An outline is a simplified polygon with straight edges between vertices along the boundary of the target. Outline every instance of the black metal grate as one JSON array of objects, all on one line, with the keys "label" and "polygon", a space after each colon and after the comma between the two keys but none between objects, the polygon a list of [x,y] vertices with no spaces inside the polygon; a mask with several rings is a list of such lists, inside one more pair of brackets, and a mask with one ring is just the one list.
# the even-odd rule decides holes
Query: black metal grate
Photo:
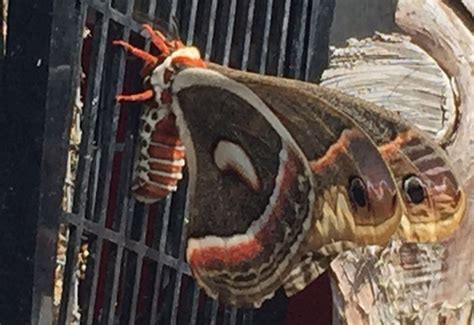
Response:
[{"label": "black metal grate", "polygon": [[[126,59],[126,55],[120,48],[112,46],[112,39],[123,39],[150,49],[149,42],[140,35],[141,22],[168,22],[176,16],[183,40],[200,48],[206,59],[241,69],[314,81],[318,80],[327,59],[328,37],[334,0],[172,0],[168,3],[154,0],[77,0],[75,6],[78,16],[78,48],[82,48],[81,63],[85,78],[79,83],[84,104],[81,125],[83,133],[80,149],[72,211],[63,213],[58,223],[66,225],[68,236],[61,299],[58,315],[58,324],[70,323],[75,312],[79,311],[81,324],[277,324],[284,320],[286,309],[286,298],[279,294],[259,311],[237,309],[221,305],[204,295],[194,284],[184,259],[185,227],[183,221],[185,178],[176,193],[162,202],[151,205],[139,204],[129,194],[140,110],[137,104],[117,104],[114,99],[116,94],[136,92],[140,88],[139,72],[141,62]],[[86,246],[89,253],[84,274],[77,275],[78,252]],[[80,69],[72,76],[78,83]],[[44,263],[52,263],[51,258],[45,258]],[[42,305],[38,312],[47,312]],[[90,31],[90,35],[83,37],[85,31]]]}]

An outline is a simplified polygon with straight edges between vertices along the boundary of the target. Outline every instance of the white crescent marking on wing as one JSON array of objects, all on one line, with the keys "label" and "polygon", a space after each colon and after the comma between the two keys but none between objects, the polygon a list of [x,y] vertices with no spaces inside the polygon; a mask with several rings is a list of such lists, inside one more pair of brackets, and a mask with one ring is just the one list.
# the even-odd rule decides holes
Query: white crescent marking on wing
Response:
[{"label": "white crescent marking on wing", "polygon": [[254,166],[250,159],[250,158],[242,147],[232,142],[225,140],[220,140],[214,151],[214,162],[221,171],[232,170],[236,172],[244,181],[247,184],[255,191],[260,191],[260,182]]}]

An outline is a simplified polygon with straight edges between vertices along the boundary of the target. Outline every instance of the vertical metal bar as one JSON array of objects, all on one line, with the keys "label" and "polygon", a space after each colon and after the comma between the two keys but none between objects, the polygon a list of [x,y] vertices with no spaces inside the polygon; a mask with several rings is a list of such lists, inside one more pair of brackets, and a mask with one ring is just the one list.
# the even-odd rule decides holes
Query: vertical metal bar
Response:
[{"label": "vertical metal bar", "polygon": [[176,15],[178,3],[178,0],[172,0],[171,4],[170,17],[170,23],[172,18]]},{"label": "vertical metal bar", "polygon": [[254,314],[253,314],[252,310],[250,310],[246,312],[247,317],[246,320],[248,324],[253,324],[253,318]]},{"label": "vertical metal bar", "polygon": [[150,322],[150,324],[157,324],[156,316],[157,318],[157,307],[160,290],[162,270],[163,268],[163,257],[165,254],[165,248],[167,235],[167,231],[169,222],[170,210],[171,201],[169,197],[166,200],[164,212],[163,217],[162,231],[160,235],[159,250],[158,248],[159,255],[157,269],[155,277],[155,287],[153,295]]},{"label": "vertical metal bar", "polygon": [[[211,54],[214,35],[215,23],[216,19],[217,1],[218,0],[211,0],[211,5],[209,21],[208,31],[206,43],[205,58],[205,60],[209,60]],[[204,18],[203,16],[202,19]]]},{"label": "vertical metal bar", "polygon": [[231,311],[230,320],[230,324],[232,325],[236,324],[237,314],[237,308],[233,307],[232,307]]},{"label": "vertical metal bar", "polygon": [[65,265],[63,273],[63,282],[61,299],[60,308],[57,324],[66,324],[69,314],[71,305],[70,301],[71,293],[70,293],[72,284],[73,285],[76,274],[75,270],[76,266],[76,251],[74,243],[76,242],[76,237],[80,235],[74,227],[68,227],[67,231],[68,231],[69,238],[67,246],[66,253]]},{"label": "vertical metal bar", "polygon": [[198,3],[198,0],[192,0],[191,13],[190,13],[188,29],[187,35],[186,44],[191,45],[194,43],[194,32],[196,20]]},{"label": "vertical metal bar", "polygon": [[150,324],[157,324],[157,312],[159,293],[161,282],[161,278],[163,267],[163,263],[158,260],[158,262],[156,270],[154,286],[153,295],[150,314]]},{"label": "vertical metal bar", "polygon": [[216,323],[217,314],[219,305],[217,301],[215,300],[212,301],[211,314],[210,318],[211,320],[210,325],[215,325]]},{"label": "vertical metal bar", "polygon": [[[88,193],[87,200],[88,205],[86,205],[85,215],[95,215],[94,211],[96,210],[97,199],[96,192],[98,188],[99,180],[99,176],[100,166],[102,158],[102,151],[99,150],[95,151],[94,149],[94,158],[90,166],[90,172],[89,176],[90,176],[88,183],[87,189]],[[101,132],[100,127],[95,130],[97,132]],[[95,194],[91,194],[91,188],[93,189],[92,192]],[[87,206],[90,208],[87,210]]]},{"label": "vertical metal bar", "polygon": [[241,66],[243,70],[247,70],[249,57],[250,53],[250,47],[252,35],[252,30],[253,22],[255,7],[255,0],[250,0],[249,5],[248,12],[248,16],[245,36],[242,62],[242,66]]},{"label": "vertical metal bar", "polygon": [[113,282],[111,297],[110,296],[111,304],[109,310],[108,320],[108,324],[114,324],[115,307],[115,301],[117,300],[118,290],[118,286],[117,284],[120,280],[121,267],[123,256],[124,249],[123,246],[117,246],[117,253],[114,267]]},{"label": "vertical metal bar", "polygon": [[231,4],[229,10],[229,20],[227,30],[227,36],[225,44],[224,52],[224,56],[222,64],[225,66],[228,66],[230,58],[230,53],[232,44],[235,19],[236,9],[236,4],[237,6],[236,0],[231,0]]},{"label": "vertical metal bar", "polygon": [[306,28],[306,23],[308,12],[308,0],[303,0],[300,27],[296,44],[296,49],[292,49],[296,51],[295,64],[295,79],[301,79],[301,73],[303,62],[302,63],[303,52],[305,47],[304,40]]},{"label": "vertical metal bar", "polygon": [[[154,14],[157,8],[157,0],[150,0],[148,11],[148,17],[153,17]],[[128,18],[131,13],[129,14],[127,14],[127,16]]]},{"label": "vertical metal bar", "polygon": [[287,42],[288,28],[290,13],[290,4],[291,0],[285,0],[284,14],[283,18],[281,34],[280,45],[280,51],[279,55],[277,72],[278,76],[282,76],[283,74],[283,70],[285,61]]},{"label": "vertical metal bar", "polygon": [[163,215],[163,219],[162,232],[160,235],[160,239],[159,252],[160,260],[162,260],[162,257],[166,254],[165,250],[168,232],[167,232],[169,225],[170,212],[171,204],[171,198],[169,195],[166,199],[165,207]]},{"label": "vertical metal bar", "polygon": [[268,0],[267,5],[265,24],[263,38],[262,50],[261,54],[260,63],[259,73],[264,74],[266,71],[267,54],[268,50],[268,46],[270,30],[272,17],[272,12],[273,0]]},{"label": "vertical metal bar", "polygon": [[97,257],[94,263],[94,269],[92,273],[93,275],[91,283],[90,299],[89,300],[88,312],[86,320],[86,325],[92,325],[94,320],[95,303],[96,299],[98,281],[99,269],[101,261],[102,249],[103,243],[103,239],[98,236],[97,238],[96,249]]},{"label": "vertical metal bar", "polygon": [[145,245],[146,235],[146,229],[148,228],[147,223],[149,219],[149,206],[146,205],[144,215],[146,216],[146,220],[143,221],[142,225],[140,243],[140,250],[137,255],[135,273],[134,286],[131,304],[130,313],[129,324],[131,325],[135,324],[135,320],[136,314],[137,304],[140,288],[140,282],[142,270],[144,251],[146,249]]},{"label": "vertical metal bar", "polygon": [[199,294],[200,294],[199,290],[195,285],[194,288],[194,292],[192,306],[191,316],[190,325],[195,325],[197,321],[198,304],[199,298]]},{"label": "vertical metal bar", "polygon": [[[173,307],[178,306],[179,302],[179,297],[181,285],[182,278],[183,274],[187,268],[186,262],[182,259],[185,255],[185,251],[187,239],[187,223],[183,222],[181,227],[182,227],[178,257],[178,264],[176,268],[176,273],[174,293],[173,300]],[[177,316],[178,308],[172,308],[171,320],[174,325],[177,320]],[[184,218],[184,215],[180,217]]]},{"label": "vertical metal bar", "polygon": [[173,294],[173,298],[171,314],[171,324],[169,325],[174,325],[177,323],[177,319],[179,303],[179,298],[181,286],[182,276],[182,272],[178,269],[177,268],[176,273]]},{"label": "vertical metal bar", "polygon": [[309,26],[310,26],[308,42],[308,46],[306,58],[305,69],[305,73],[304,80],[308,80],[310,76],[310,70],[311,66],[312,58],[314,54],[314,49],[313,45],[315,41],[316,35],[317,30],[316,29],[318,22],[318,12],[320,5],[320,0],[312,0],[312,7]]}]

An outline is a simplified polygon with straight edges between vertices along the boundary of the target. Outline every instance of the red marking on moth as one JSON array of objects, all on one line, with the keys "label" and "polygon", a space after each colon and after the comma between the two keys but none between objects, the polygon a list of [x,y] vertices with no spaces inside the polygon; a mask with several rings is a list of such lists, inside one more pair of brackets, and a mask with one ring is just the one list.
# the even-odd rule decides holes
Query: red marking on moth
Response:
[{"label": "red marking on moth", "polygon": [[164,164],[152,162],[149,162],[149,165],[151,170],[167,172],[168,173],[181,173],[183,168],[183,166],[175,165]]},{"label": "red marking on moth", "polygon": [[[176,118],[174,114],[170,113],[160,120],[156,125],[155,129],[160,131],[160,134],[168,135],[173,137],[177,137],[179,136],[179,132],[176,126]],[[179,139],[176,140],[179,141]]]},{"label": "red marking on moth", "polygon": [[149,89],[141,93],[126,95],[117,95],[115,99],[119,102],[127,101],[130,102],[141,102],[145,101],[150,100],[154,97],[154,93],[153,90]]},{"label": "red marking on moth", "polygon": [[392,156],[400,151],[402,146],[416,136],[415,132],[410,131],[406,131],[406,132],[401,133],[393,140],[383,145],[382,145],[378,148],[381,155],[384,159],[390,159]]},{"label": "red marking on moth", "polygon": [[149,183],[144,180],[140,179],[140,180],[134,188],[133,190],[134,194],[138,197],[141,197],[149,199],[160,199],[166,197],[170,192],[169,190],[159,187]]},{"label": "red marking on moth", "polygon": [[149,148],[153,148],[150,153],[152,158],[163,159],[174,159],[172,160],[182,159],[185,157],[184,148],[180,139],[179,138],[179,133],[175,124],[176,120],[174,114],[170,113],[162,119],[156,124],[154,129],[151,135],[151,138],[154,143],[162,144],[170,147],[168,148],[158,147],[151,144]]},{"label": "red marking on moth", "polygon": [[188,56],[178,56],[174,58],[173,57],[172,64],[175,65],[185,66],[194,67],[199,67],[203,68],[207,67],[206,63],[201,59],[186,57]]},{"label": "red marking on moth", "polygon": [[231,248],[213,247],[206,248],[194,251],[188,261],[192,268],[205,268],[214,265],[218,265],[221,263],[228,265],[238,264],[244,261],[250,260],[263,250],[262,244],[256,239],[252,239],[247,242],[235,245]]},{"label": "red marking on moth", "polygon": [[160,99],[163,104],[170,104],[172,101],[172,97],[171,93],[167,90],[164,90],[161,92]]},{"label": "red marking on moth", "polygon": [[176,134],[164,133],[162,133],[167,131],[161,130],[161,132],[153,132],[151,137],[152,141],[156,143],[160,143],[171,146],[183,146],[182,142],[178,136],[179,136],[176,131]]},{"label": "red marking on moth", "polygon": [[163,176],[151,173],[148,173],[148,175],[151,181],[157,183],[170,186],[176,186],[179,180],[179,179],[169,176]]},{"label": "red marking on moth", "polygon": [[173,75],[173,72],[171,70],[167,69],[165,69],[163,77],[165,83],[168,84],[170,82]]},{"label": "red marking on moth", "polygon": [[174,147],[166,148],[161,147],[150,144],[149,146],[148,153],[149,153],[151,157],[160,159],[171,160],[179,160],[184,158],[185,156],[185,151],[183,150],[179,150]]},{"label": "red marking on moth", "polygon": [[323,156],[316,160],[310,161],[310,167],[313,172],[318,173],[334,163],[341,154],[346,153],[346,149],[347,149],[352,139],[360,136],[357,131],[351,130],[344,130],[338,140],[333,144],[330,147]]},{"label": "red marking on moth", "polygon": [[[283,167],[281,171],[283,174],[279,184],[274,185],[279,188],[278,195],[272,208],[269,215],[268,220],[257,233],[248,238],[249,240],[231,245],[222,246],[218,245],[202,248],[193,248],[188,255],[188,262],[193,270],[204,268],[222,267],[222,264],[229,265],[237,265],[241,263],[258,257],[258,254],[262,253],[267,243],[271,242],[274,231],[283,215],[285,203],[287,203],[286,190],[295,184],[297,175],[296,156],[289,150],[287,160],[283,162]],[[197,239],[197,241],[206,241],[205,237],[204,239]]]}]

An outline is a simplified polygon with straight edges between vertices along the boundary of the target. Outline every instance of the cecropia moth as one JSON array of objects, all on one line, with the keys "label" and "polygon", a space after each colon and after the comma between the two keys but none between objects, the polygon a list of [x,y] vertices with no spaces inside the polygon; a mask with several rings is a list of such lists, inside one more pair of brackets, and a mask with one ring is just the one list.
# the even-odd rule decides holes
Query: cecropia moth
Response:
[{"label": "cecropia moth", "polygon": [[139,101],[147,103],[140,134],[139,157],[132,190],[137,200],[150,203],[161,199],[176,188],[185,160],[189,171],[186,214],[189,220],[186,257],[194,277],[210,296],[237,306],[259,306],[282,285],[289,295],[301,290],[328,266],[331,258],[345,249],[364,244],[385,244],[394,234],[406,241],[435,241],[446,237],[454,231],[464,215],[465,197],[449,166],[445,153],[416,128],[403,121],[397,116],[365,102],[309,83],[242,72],[204,62],[196,48],[184,46],[179,40],[170,40],[146,24],[145,28],[161,55],[155,56],[122,41],[114,42],[144,60],[144,91],[139,94],[117,96],[119,101]]}]

